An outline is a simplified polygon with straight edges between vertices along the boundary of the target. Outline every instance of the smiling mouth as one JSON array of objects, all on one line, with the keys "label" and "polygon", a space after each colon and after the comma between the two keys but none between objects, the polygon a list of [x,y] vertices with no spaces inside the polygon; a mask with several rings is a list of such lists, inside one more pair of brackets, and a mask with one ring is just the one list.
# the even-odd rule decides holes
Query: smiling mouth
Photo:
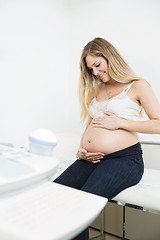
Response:
[{"label": "smiling mouth", "polygon": [[100,75],[99,76],[100,78],[105,74],[103,73]]}]

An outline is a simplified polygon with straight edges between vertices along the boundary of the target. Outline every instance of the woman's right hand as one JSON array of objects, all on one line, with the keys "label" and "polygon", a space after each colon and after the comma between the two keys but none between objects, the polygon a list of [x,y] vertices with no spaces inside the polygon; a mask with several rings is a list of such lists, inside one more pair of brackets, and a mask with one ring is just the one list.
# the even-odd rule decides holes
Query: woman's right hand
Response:
[{"label": "woman's right hand", "polygon": [[87,150],[83,148],[79,148],[79,149],[76,156],[79,161],[81,159],[92,162],[93,163],[97,163],[101,161],[101,159],[103,159],[104,154],[99,152],[97,153],[93,152],[95,153],[87,152]]}]

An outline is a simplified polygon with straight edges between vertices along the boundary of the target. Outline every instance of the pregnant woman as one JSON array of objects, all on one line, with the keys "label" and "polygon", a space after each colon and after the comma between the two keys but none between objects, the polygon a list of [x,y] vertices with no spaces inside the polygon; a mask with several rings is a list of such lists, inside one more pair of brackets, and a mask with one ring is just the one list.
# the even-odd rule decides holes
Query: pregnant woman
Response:
[{"label": "pregnant woman", "polygon": [[[82,109],[81,116],[83,121],[86,121],[86,128],[82,137],[77,154],[77,160],[55,180],[55,182],[105,197],[110,200],[123,190],[138,183],[142,177],[144,169],[141,146],[138,139],[137,132],[142,133],[156,133],[160,134],[160,105],[148,82],[136,76],[128,65],[123,59],[115,48],[107,41],[101,38],[96,38],[85,46],[82,53],[80,66],[81,70],[80,87],[80,100]],[[86,230],[74,239],[89,240],[88,230]],[[142,121],[141,116],[143,108],[148,116],[148,120]]]}]

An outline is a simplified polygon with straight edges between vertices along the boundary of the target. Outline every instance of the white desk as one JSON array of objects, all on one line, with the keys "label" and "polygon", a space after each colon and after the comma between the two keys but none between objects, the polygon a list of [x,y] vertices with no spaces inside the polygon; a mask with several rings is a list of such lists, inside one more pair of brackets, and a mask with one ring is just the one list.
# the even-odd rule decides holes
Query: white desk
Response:
[{"label": "white desk", "polygon": [[105,206],[107,202],[106,198],[101,197],[60,185],[60,184],[53,183],[48,180],[55,172],[58,167],[58,162],[56,159],[38,156],[22,152],[18,150],[6,148],[2,153],[0,160],[0,164],[3,169],[0,173],[0,240],[66,240],[74,237],[90,225],[90,224],[98,215]]},{"label": "white desk", "polygon": [[89,226],[105,206],[107,202],[107,199],[91,194],[50,182],[45,182],[33,188],[25,190],[24,192],[20,192],[9,198],[0,198],[0,239],[7,240],[66,240],[72,238]]}]

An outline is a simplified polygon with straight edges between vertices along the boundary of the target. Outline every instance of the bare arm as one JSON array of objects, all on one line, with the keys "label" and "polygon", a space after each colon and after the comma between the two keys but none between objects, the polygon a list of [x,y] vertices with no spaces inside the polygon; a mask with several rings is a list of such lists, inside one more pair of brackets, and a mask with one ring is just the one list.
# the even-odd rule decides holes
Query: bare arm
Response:
[{"label": "bare arm", "polygon": [[153,134],[160,134],[160,120],[156,120],[150,119],[152,120],[140,121],[135,121],[125,120],[121,121],[119,129],[120,128],[121,128],[129,131],[142,133]]}]

